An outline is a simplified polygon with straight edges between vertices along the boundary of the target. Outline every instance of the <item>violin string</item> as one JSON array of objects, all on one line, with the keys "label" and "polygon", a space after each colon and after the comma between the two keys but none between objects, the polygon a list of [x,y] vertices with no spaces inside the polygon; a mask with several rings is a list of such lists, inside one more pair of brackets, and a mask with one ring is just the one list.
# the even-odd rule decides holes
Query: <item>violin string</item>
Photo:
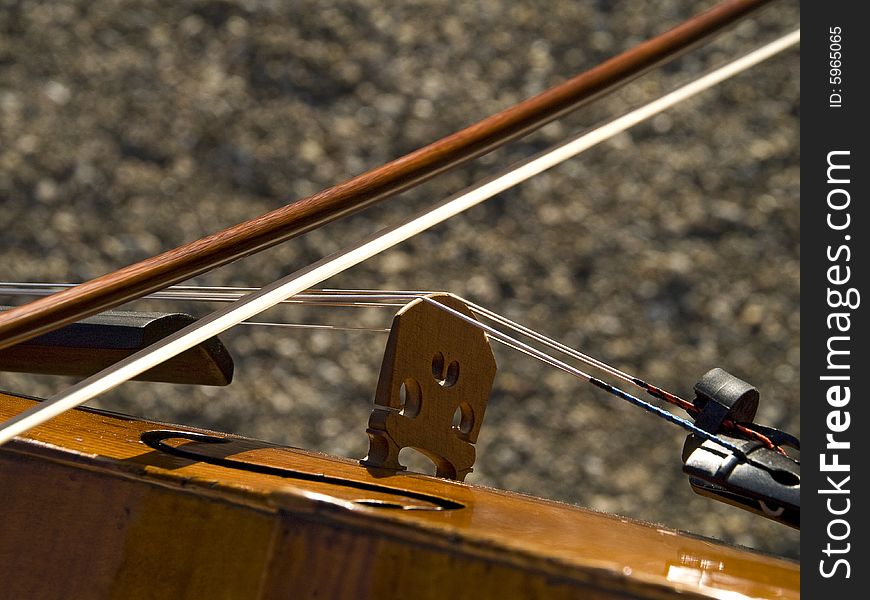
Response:
[{"label": "violin string", "polygon": [[614,386],[518,340],[507,335],[500,331],[439,302],[433,298],[424,296],[419,299],[441,309],[473,326],[485,331],[490,337],[516,350],[533,357],[547,364],[588,382],[661,418],[679,426],[702,438],[720,445],[730,451],[743,460],[749,461],[749,457],[736,445],[723,439],[719,436],[702,429],[694,424],[652,404],[638,398]]},{"label": "violin string", "polygon": [[639,387],[654,397],[664,400],[688,411],[693,404],[671,393],[652,385],[640,378],[629,374],[587,354],[581,352],[530,328],[524,326],[479,305],[463,299],[474,313],[499,323],[515,331],[520,332],[546,346],[563,353],[583,363],[601,370],[617,378]]},{"label": "violin string", "polygon": [[[488,320],[623,381],[639,387],[655,398],[663,400],[685,410],[694,416],[698,411],[694,405],[678,396],[562,343],[469,300],[454,295],[477,316]],[[436,293],[431,291],[311,289],[293,298],[297,304],[308,303],[323,306],[369,307],[374,306],[402,306],[409,301]],[[661,410],[572,367],[550,355],[538,351],[534,353],[527,350],[528,346],[516,339],[503,334],[491,337],[506,346],[537,359],[546,364],[588,381],[661,416]],[[151,296],[162,299],[177,300],[175,292],[181,292],[187,300],[217,301],[214,294],[218,293],[226,295],[220,301],[258,289],[235,287],[174,286],[165,290],[165,294],[158,293]],[[345,327],[325,324],[289,323],[243,321],[239,324],[250,325],[322,330],[388,333],[388,328]],[[0,283],[0,291],[10,290],[17,294],[31,293],[38,294],[51,293],[51,289],[61,288],[74,284],[14,284]],[[746,435],[757,438],[769,447],[775,447],[766,436],[737,423],[727,423],[729,429],[737,428]],[[385,304],[378,304],[367,301],[376,298],[402,301]],[[689,421],[667,419],[682,426]],[[494,331],[487,328],[487,333]]]},{"label": "violin string", "polygon": [[[330,290],[310,290],[284,300],[277,304],[369,307],[400,307],[409,299],[433,292],[425,291]],[[147,295],[136,300],[151,300],[205,302],[233,302],[248,294],[261,289],[254,287],[171,286],[164,290]],[[79,284],[65,283],[0,282],[0,296],[45,296]]]},{"label": "violin string", "polygon": [[[671,423],[679,426],[701,438],[715,443],[728,450],[740,459],[765,471],[772,471],[770,466],[752,459],[742,449],[718,435],[702,429],[693,423],[632,395],[617,387],[610,384],[528,345],[439,302],[433,298],[424,295],[421,299],[484,331],[493,339],[509,347],[539,360],[544,363],[568,373],[653,414]],[[734,426],[747,434],[760,439],[787,456],[785,451],[772,443],[766,436],[744,426],[731,422],[730,426]]]},{"label": "violin string", "polygon": [[791,47],[801,41],[798,29],[694,80],[659,98],[591,130],[522,161],[446,199],[431,209],[420,213],[397,225],[386,228],[260,289],[137,352],[0,424],[0,444],[109,390],[151,368],[301,292],[498,194],[589,149],[687,99]]},{"label": "violin string", "polygon": [[239,325],[272,327],[302,329],[325,330],[351,332],[382,333],[389,333],[390,328],[377,328],[355,327],[340,326],[325,324],[295,323],[274,322],[243,321]]},{"label": "violin string", "polygon": [[[476,315],[490,320],[590,366],[638,387],[653,397],[667,402],[684,410],[694,417],[700,412],[694,404],[672,393],[616,368],[600,360],[579,351],[471,301],[454,295]],[[529,352],[527,345],[504,334],[491,338],[513,349],[533,357],[546,364],[588,381],[594,385],[691,431],[695,432],[697,428],[687,421],[671,414],[628,394],[624,391],[572,367],[550,355],[539,351]],[[326,292],[330,298],[367,297],[382,297],[411,299],[420,298],[432,302],[427,296],[436,292],[413,292],[374,290],[313,290],[308,293],[312,296],[318,296]],[[722,425],[727,430],[736,429],[748,437],[757,439],[768,447],[786,455],[784,450],[775,444],[766,436],[747,425],[727,420]],[[389,332],[389,329],[367,331]],[[717,443],[723,443],[721,439],[715,436]],[[496,330],[487,328],[488,334]]]},{"label": "violin string", "polygon": [[[676,395],[650,384],[642,379],[624,372],[587,354],[583,353],[468,300],[460,298],[475,314],[500,324],[515,332],[520,333],[542,344],[612,376],[639,387],[654,397],[664,400],[688,411],[694,410],[694,405]],[[283,302],[294,304],[312,304],[324,306],[359,307],[391,307],[402,306],[409,300],[436,293],[432,291],[370,290],[350,290],[327,289],[323,290],[309,290]],[[172,286],[166,290],[142,298],[169,300],[206,301],[233,301],[259,288],[228,287]],[[11,294],[48,294],[55,290],[70,286],[75,284],[36,284],[22,283],[18,284],[0,283],[0,291]],[[389,302],[373,303],[374,299],[385,300],[401,300],[401,302]],[[314,325],[310,328],[329,329],[330,325]],[[306,324],[291,324],[295,327],[304,328]],[[268,325],[260,321],[258,325]],[[375,331],[389,331],[383,329]]]},{"label": "violin string", "polygon": [[[651,384],[640,378],[620,370],[606,363],[535,331],[464,298],[459,298],[477,315],[491,320],[592,367],[600,369],[610,375],[639,387],[654,397],[668,402],[690,412],[695,408],[693,404],[672,393]],[[434,291],[381,290],[363,289],[312,289],[284,301],[289,304],[310,304],[324,306],[355,307],[390,307],[403,306],[408,300],[435,293]],[[142,298],[149,299],[199,301],[235,301],[244,294],[256,291],[255,287],[189,286],[172,286],[163,291]],[[76,285],[67,283],[14,283],[0,282],[0,292],[12,295],[47,295],[54,291]],[[338,328],[330,325],[311,325],[311,328]],[[283,325],[278,323],[257,322],[258,325]],[[307,324],[286,324],[293,327],[304,328]],[[367,328],[348,328],[367,332]],[[370,331],[382,332],[388,329],[378,329]],[[397,302],[384,302],[384,300],[400,300]],[[381,302],[370,302],[378,298]]]},{"label": "violin string", "polygon": [[[402,303],[391,303],[387,306],[404,305],[407,301],[420,298],[485,331],[490,338],[512,349],[585,381],[706,439],[713,441],[744,457],[737,447],[662,409],[635,397],[595,377],[490,326],[485,325],[458,312],[427,296],[435,292],[427,291],[358,290],[308,290],[285,302],[301,304],[307,303],[325,306],[386,306],[367,302],[372,299],[401,299]],[[505,317],[476,303],[457,297],[475,314],[578,360],[583,363],[648,391],[651,385],[640,379]],[[224,287],[173,286],[166,290],[150,295],[151,299],[210,301],[234,301],[246,292],[256,291],[256,288]],[[341,327],[336,325],[244,321],[239,325],[388,333],[388,328]],[[11,284],[0,282],[0,291],[13,295],[43,295],[75,284]],[[677,397],[669,392],[663,392],[671,397]]]},{"label": "violin string", "polygon": [[[638,387],[651,396],[681,408],[694,417],[700,412],[694,404],[673,393],[652,384],[636,376],[629,374],[587,354],[581,352],[530,328],[524,326],[467,299],[456,297],[478,316],[486,318],[579,361]],[[313,297],[325,294],[333,299],[362,297],[401,298],[408,299],[427,296],[436,292],[380,290],[330,290],[311,290],[308,294]],[[722,425],[727,430],[738,430],[746,436],[757,439],[768,447],[786,455],[784,450],[772,442],[767,436],[747,425],[727,420]],[[358,306],[367,306],[364,302]],[[548,362],[552,367],[557,365]],[[510,347],[519,350],[517,346]]]}]

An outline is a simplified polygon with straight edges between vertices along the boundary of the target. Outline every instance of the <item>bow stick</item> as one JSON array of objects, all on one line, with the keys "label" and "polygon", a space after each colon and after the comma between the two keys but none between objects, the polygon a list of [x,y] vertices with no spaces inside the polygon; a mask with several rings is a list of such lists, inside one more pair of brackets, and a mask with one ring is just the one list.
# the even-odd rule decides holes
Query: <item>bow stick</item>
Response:
[{"label": "bow stick", "polygon": [[408,189],[449,169],[469,161],[536,129],[631,80],[654,66],[679,54],[772,0],[726,0],[707,11],[553,88],[409,154],[309,197],[238,225],[50,296],[0,314],[0,350],[187,279],[309,231],[337,218],[357,212],[378,201]]}]

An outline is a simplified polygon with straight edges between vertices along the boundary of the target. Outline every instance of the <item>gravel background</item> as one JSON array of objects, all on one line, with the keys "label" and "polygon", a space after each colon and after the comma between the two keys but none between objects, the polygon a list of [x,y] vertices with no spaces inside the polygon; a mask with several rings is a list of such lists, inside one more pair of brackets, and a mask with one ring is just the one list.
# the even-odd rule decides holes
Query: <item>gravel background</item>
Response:
[{"label": "gravel background", "polygon": [[[410,151],[563,80],[707,7],[711,2],[444,2],[186,1],[0,2],[0,281],[77,281],[88,279],[257,215]],[[758,386],[763,394],[759,421],[799,434],[799,52],[794,50],[328,282],[331,287],[445,290],[467,297],[684,396],[707,369],[720,365]],[[798,533],[693,494],[679,468],[683,432],[565,375],[498,348],[499,372],[478,446],[478,461],[469,481],[576,503],[790,556],[798,556]],[[385,339],[383,334],[246,327],[223,336],[237,362],[235,384],[218,389],[130,383],[94,403],[117,411],[230,431],[351,457],[364,456],[368,443],[364,431]],[[574,131],[634,106],[798,23],[797,2],[780,4],[706,47],[525,140],[381,206],[195,280],[209,285],[261,285],[291,271]],[[264,319],[386,327],[389,313],[289,308],[271,311]],[[0,388],[46,396],[68,384],[57,378],[0,374]],[[137,303],[133,308],[208,312],[208,306]]]}]

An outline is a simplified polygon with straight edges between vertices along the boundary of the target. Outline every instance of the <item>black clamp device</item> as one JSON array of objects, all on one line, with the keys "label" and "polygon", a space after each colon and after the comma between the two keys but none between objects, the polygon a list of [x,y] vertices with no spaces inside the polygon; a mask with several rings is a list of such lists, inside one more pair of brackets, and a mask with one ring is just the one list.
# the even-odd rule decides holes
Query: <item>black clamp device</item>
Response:
[{"label": "black clamp device", "polygon": [[698,410],[695,420],[698,427],[739,448],[743,456],[713,441],[704,440],[693,434],[687,437],[683,450],[684,472],[688,475],[692,488],[696,493],[722,501],[799,529],[800,517],[800,462],[773,449],[756,439],[744,438],[734,429],[723,435],[723,424],[726,420],[736,424],[751,424],[751,429],[766,436],[777,446],[789,446],[799,449],[799,439],[775,429],[753,424],[759,401],[759,393],[753,386],[717,367],[704,375],[694,387],[696,397],[693,403]]}]

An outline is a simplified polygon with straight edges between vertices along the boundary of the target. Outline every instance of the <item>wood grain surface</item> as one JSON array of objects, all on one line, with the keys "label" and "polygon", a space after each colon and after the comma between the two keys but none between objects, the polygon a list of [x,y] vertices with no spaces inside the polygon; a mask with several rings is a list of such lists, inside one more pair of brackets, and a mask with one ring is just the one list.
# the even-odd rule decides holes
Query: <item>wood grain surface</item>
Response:
[{"label": "wood grain surface", "polygon": [[[156,451],[142,443],[141,434],[170,426],[80,408],[40,427],[0,450],[0,511],[0,578],[13,597],[120,597],[203,596],[222,598],[320,597],[351,598],[434,597],[493,598],[509,596],[615,598],[720,598],[729,593],[754,597],[799,598],[799,567],[795,563],[741,550],[658,527],[525,496],[420,475],[373,472],[349,461],[231,436],[222,445],[186,441],[179,445],[199,453],[201,461]],[[456,508],[436,510],[413,503],[403,509],[372,502],[371,492],[361,486],[376,486],[401,506],[408,493],[451,500]],[[33,404],[32,400],[0,394],[0,417],[5,418]],[[268,474],[209,463],[215,456],[274,471]],[[310,480],[323,472],[332,474],[330,481]],[[195,430],[171,426],[181,434]]]},{"label": "wood grain surface", "polygon": [[[303,198],[509,107],[712,7],[718,0],[667,0],[658,4],[489,0],[477,3],[302,0],[284,4],[205,0],[189,4],[149,0],[107,5],[74,0],[60,4],[4,6],[0,20],[13,25],[1,42],[11,63],[0,71],[0,146],[4,281],[80,282],[102,275]],[[761,389],[759,422],[799,434],[799,187],[800,52],[797,48],[326,283],[331,288],[449,290],[686,398],[700,374],[719,365]],[[744,511],[693,494],[680,467],[684,433],[573,378],[496,345],[498,371],[470,483],[539,496],[796,558],[801,534]],[[156,420],[234,433],[357,460],[368,451],[367,429],[386,333],[239,325],[224,338],[237,363],[235,382],[227,389],[130,382],[94,401],[93,406]],[[190,281],[199,285],[260,286],[297,268],[539,150],[644,103],[798,25],[797,1],[778,2],[694,51],[535,133],[383,203]],[[386,329],[394,310],[283,306],[262,316],[262,320]],[[47,398],[76,382],[65,378],[0,372],[0,389]],[[203,303],[136,301],[128,308],[203,315],[215,308]],[[409,469],[426,473],[432,466],[407,462]]]}]

